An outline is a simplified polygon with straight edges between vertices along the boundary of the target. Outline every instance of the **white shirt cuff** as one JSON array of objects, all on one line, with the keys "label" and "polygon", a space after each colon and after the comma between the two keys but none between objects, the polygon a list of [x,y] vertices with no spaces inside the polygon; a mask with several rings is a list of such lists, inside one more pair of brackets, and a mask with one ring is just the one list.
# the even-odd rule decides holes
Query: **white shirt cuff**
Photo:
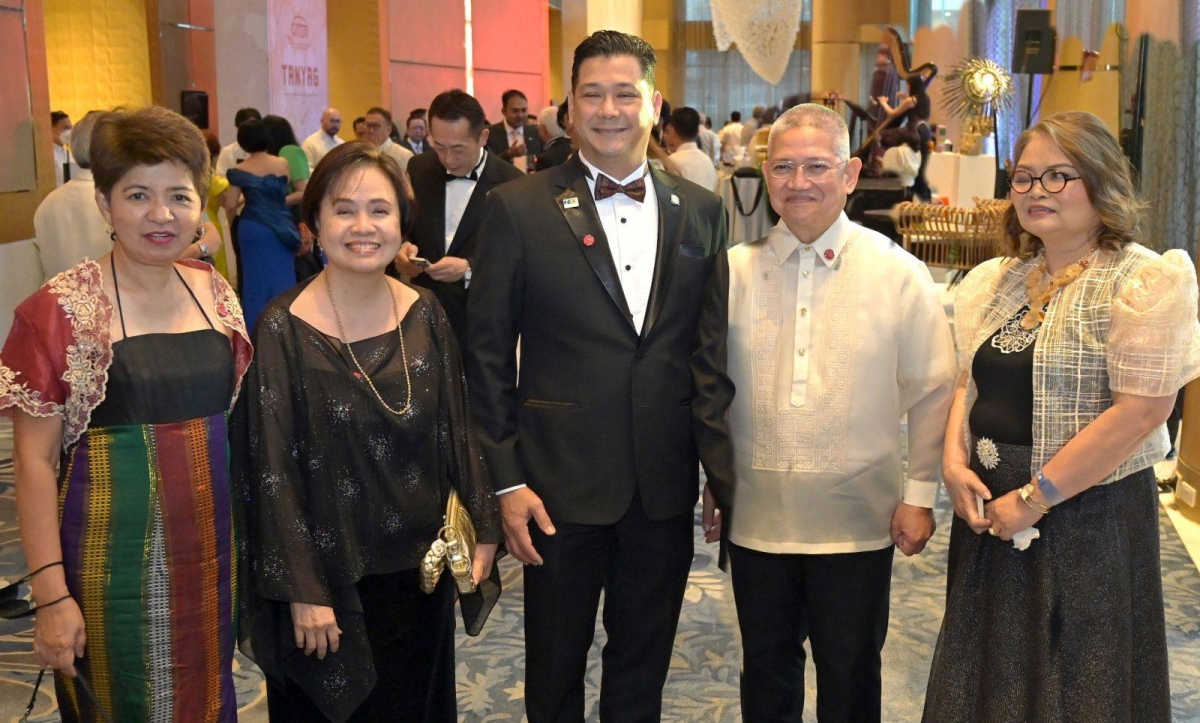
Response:
[{"label": "white shirt cuff", "polygon": [[521,484],[513,486],[500,490],[496,491],[495,494],[498,497],[507,493],[521,489],[528,486],[525,484]]},{"label": "white shirt cuff", "polygon": [[935,481],[926,481],[909,478],[906,483],[902,502],[909,505],[931,509],[936,506],[939,484]]}]

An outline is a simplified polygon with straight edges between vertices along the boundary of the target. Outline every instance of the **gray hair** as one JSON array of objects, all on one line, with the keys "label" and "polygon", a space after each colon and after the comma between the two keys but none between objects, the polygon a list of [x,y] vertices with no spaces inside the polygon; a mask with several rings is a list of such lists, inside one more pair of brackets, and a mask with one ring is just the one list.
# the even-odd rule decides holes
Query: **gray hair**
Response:
[{"label": "gray hair", "polygon": [[843,162],[850,159],[849,136],[847,124],[840,114],[822,105],[813,103],[805,103],[791,108],[782,114],[771,126],[768,138],[768,149],[773,146],[776,136],[788,131],[801,128],[814,128],[829,133],[834,139],[833,151],[838,161]]},{"label": "gray hair", "polygon": [[70,150],[76,164],[81,168],[88,169],[90,165],[91,138],[93,129],[96,123],[106,112],[100,111],[90,111],[72,128]]},{"label": "gray hair", "polygon": [[558,110],[558,106],[552,105],[540,110],[538,117],[538,124],[546,130],[551,139],[559,137],[564,135],[564,131],[559,125],[557,120]]}]

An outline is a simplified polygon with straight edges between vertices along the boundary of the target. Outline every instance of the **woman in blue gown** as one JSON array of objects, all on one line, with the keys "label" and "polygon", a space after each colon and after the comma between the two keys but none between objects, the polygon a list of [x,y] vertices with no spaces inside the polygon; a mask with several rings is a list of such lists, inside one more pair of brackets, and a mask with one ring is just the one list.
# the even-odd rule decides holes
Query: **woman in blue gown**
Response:
[{"label": "woman in blue gown", "polygon": [[243,276],[241,283],[242,301],[247,327],[252,330],[261,311],[271,299],[293,287],[296,281],[294,256],[302,250],[301,236],[286,203],[290,178],[288,161],[268,153],[269,133],[261,121],[252,120],[242,124],[238,130],[238,144],[251,155],[226,174],[231,185],[225,200],[227,212],[231,215],[242,197],[246,203],[239,216],[238,227]]}]

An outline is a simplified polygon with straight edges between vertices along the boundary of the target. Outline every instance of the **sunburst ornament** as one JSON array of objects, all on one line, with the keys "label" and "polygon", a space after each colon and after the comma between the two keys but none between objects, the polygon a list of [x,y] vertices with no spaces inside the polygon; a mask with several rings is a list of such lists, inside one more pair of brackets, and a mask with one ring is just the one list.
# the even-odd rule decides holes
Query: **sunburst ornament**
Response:
[{"label": "sunburst ornament", "polygon": [[961,118],[992,117],[997,113],[1011,107],[1014,97],[1011,75],[1002,67],[990,59],[974,57],[960,62],[949,73],[946,80],[943,105],[950,114]]}]

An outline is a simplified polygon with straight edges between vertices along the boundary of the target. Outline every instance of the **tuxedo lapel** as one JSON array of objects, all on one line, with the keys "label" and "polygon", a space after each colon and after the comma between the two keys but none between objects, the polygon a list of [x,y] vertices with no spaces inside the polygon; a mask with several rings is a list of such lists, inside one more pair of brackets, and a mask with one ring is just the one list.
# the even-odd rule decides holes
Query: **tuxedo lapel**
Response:
[{"label": "tuxedo lapel", "polygon": [[425,214],[432,229],[436,231],[431,240],[430,248],[424,250],[426,257],[430,262],[434,262],[446,255],[445,246],[445,218],[446,184],[445,180],[446,170],[440,162],[435,164],[434,171],[428,174],[424,181],[428,184],[427,193],[423,194],[429,201],[428,206],[418,209],[420,213]]},{"label": "tuxedo lapel", "polygon": [[477,227],[482,217],[484,204],[488,193],[497,184],[499,165],[503,160],[489,153],[480,176],[473,190],[446,255],[457,256],[461,248]]},{"label": "tuxedo lapel", "polygon": [[628,324],[631,331],[636,330],[619,278],[617,269],[580,161],[577,158],[553,170],[559,176],[558,183],[563,190],[555,199],[556,206],[563,215],[571,230],[573,241],[579,247],[612,300]]},{"label": "tuxedo lapel", "polygon": [[687,216],[687,196],[677,192],[677,184],[670,176],[651,168],[651,174],[657,195],[659,228],[656,258],[653,278],[641,334],[643,340],[648,337],[665,302],[679,250],[684,223]]}]

